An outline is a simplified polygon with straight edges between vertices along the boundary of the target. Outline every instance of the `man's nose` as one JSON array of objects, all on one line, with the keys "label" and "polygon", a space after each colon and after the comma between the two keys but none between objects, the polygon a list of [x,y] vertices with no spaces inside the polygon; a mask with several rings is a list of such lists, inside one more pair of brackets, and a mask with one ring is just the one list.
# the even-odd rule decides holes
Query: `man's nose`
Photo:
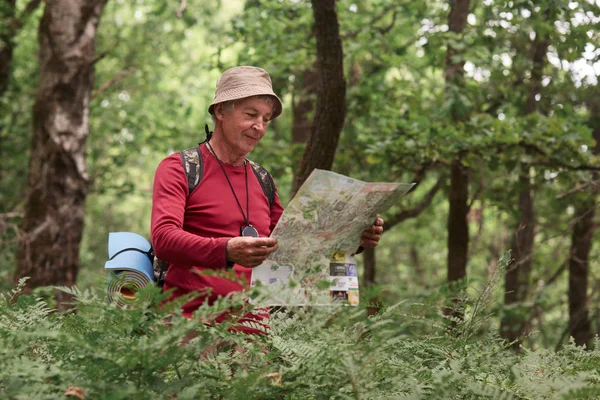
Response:
[{"label": "man's nose", "polygon": [[252,128],[258,132],[262,133],[266,130],[267,124],[267,123],[261,120],[257,120],[259,121],[255,121],[252,127]]}]

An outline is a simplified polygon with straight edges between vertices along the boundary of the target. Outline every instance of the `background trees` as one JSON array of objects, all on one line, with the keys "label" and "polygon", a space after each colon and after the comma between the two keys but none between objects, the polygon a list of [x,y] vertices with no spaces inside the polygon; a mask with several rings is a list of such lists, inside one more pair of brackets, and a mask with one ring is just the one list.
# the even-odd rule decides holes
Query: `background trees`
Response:
[{"label": "background trees", "polygon": [[[95,51],[96,33],[106,0],[92,0],[83,2],[47,1],[39,25],[39,78],[36,98],[33,108],[33,133],[29,159],[28,180],[14,282],[23,277],[30,277],[30,284],[35,287],[50,283],[71,286],[76,282],[79,266],[79,248],[83,230],[84,204],[87,193],[87,172],[85,154],[88,131],[89,105],[93,84],[93,66]],[[63,304],[62,294],[57,294],[59,306]]]},{"label": "background trees", "polygon": [[[582,345],[599,330],[597,302],[598,232],[597,228],[598,147],[598,4],[594,1],[431,2],[367,1],[191,1],[172,3],[157,0],[127,1],[100,2],[72,1],[74,21],[59,28],[93,26],[102,11],[94,45],[68,39],[52,53],[48,40],[61,32],[50,28],[54,2],[7,2],[1,10],[2,91],[0,95],[1,274],[6,282],[30,274],[32,286],[73,283],[80,263],[79,286],[103,285],[107,232],[124,230],[148,234],[151,180],[156,164],[166,154],[202,140],[215,81],[223,69],[238,64],[257,64],[269,70],[286,106],[252,156],[274,174],[284,204],[315,165],[365,180],[417,182],[417,188],[384,216],[389,226],[379,249],[364,254],[364,282],[374,288],[363,292],[365,305],[371,295],[384,302],[415,296],[422,298],[444,291],[447,281],[459,280],[461,293],[476,294],[495,273],[506,277],[494,290],[496,309],[482,331],[499,329],[505,339],[532,347],[555,347],[572,335]],[[506,271],[497,271],[498,258],[510,249],[513,260]],[[456,303],[458,317],[469,320],[474,304]],[[65,54],[60,69],[47,61]],[[56,128],[62,114],[69,129]],[[90,31],[74,29],[73,38]],[[322,42],[326,34],[340,39]]]},{"label": "background trees", "polygon": [[314,119],[303,156],[292,186],[292,195],[294,195],[315,168],[331,169],[340,134],[345,121],[346,111],[346,84],[344,76],[343,59],[343,52],[339,29],[338,19],[335,1],[331,0],[322,1],[314,0],[311,3],[314,15],[314,28],[317,52],[316,73],[318,77],[316,109]]}]

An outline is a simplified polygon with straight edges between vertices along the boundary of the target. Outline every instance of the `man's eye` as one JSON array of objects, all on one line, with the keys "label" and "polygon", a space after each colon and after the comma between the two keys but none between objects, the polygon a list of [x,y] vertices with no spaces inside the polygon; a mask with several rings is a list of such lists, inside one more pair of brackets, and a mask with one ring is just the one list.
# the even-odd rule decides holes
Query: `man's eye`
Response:
[{"label": "man's eye", "polygon": [[257,115],[252,113],[247,113],[248,116],[253,118]]}]

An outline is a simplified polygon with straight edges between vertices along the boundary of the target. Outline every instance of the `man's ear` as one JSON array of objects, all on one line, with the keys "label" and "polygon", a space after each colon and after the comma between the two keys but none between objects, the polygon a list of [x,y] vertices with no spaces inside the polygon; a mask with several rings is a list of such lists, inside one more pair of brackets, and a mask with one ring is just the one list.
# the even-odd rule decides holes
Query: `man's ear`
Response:
[{"label": "man's ear", "polygon": [[222,103],[218,103],[220,104],[216,104],[214,108],[214,114],[217,119],[217,120],[222,121],[223,119],[224,112]]}]

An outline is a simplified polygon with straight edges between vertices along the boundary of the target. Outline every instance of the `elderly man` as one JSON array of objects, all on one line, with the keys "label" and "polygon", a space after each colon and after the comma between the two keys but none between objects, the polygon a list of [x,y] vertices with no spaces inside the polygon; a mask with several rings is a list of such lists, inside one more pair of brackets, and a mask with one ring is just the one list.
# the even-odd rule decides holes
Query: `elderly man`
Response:
[{"label": "elderly man", "polygon": [[[157,168],[154,184],[151,232],[155,255],[170,264],[164,286],[165,290],[174,289],[173,297],[195,292],[199,295],[183,306],[183,316],[189,316],[204,302],[211,304],[218,298],[245,289],[243,284],[212,274],[203,275],[201,271],[233,269],[242,282],[250,283],[251,268],[261,264],[277,247],[277,240],[269,237],[283,211],[273,183],[273,197],[270,202],[254,168],[246,157],[265,135],[269,122],[281,114],[283,104],[273,91],[270,77],[266,71],[257,67],[241,66],[225,71],[217,83],[215,98],[208,110],[215,123],[214,132],[197,150],[202,165],[200,182],[191,193],[181,156],[176,153],[165,158]],[[372,227],[362,235],[362,246],[376,247],[383,229],[383,221],[379,218]],[[226,316],[219,316],[215,322],[221,322]],[[249,333],[253,330],[240,328]]]}]

